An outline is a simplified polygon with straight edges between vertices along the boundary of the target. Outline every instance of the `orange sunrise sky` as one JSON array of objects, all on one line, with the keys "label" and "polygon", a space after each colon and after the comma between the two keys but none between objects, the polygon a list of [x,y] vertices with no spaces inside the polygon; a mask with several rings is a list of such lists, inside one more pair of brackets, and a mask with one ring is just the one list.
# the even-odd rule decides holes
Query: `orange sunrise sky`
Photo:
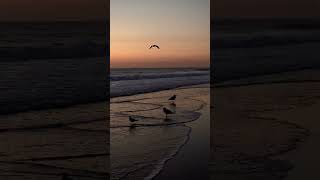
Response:
[{"label": "orange sunrise sky", "polygon": [[[174,67],[209,67],[210,61],[210,0],[110,0],[110,42],[111,50],[110,48],[111,68],[126,68],[135,67],[140,68],[153,67],[157,68]],[[151,44],[156,44],[160,46],[160,50],[154,49],[148,50]]]}]

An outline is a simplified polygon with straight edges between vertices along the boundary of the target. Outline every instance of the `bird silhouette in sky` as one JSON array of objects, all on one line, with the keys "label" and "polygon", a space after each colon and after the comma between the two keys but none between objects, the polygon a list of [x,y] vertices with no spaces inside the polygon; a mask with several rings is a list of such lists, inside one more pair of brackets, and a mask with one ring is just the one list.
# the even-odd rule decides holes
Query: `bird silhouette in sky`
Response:
[{"label": "bird silhouette in sky", "polygon": [[155,48],[160,49],[160,47],[159,46],[154,44],[155,45],[152,45],[148,48],[150,49]]}]

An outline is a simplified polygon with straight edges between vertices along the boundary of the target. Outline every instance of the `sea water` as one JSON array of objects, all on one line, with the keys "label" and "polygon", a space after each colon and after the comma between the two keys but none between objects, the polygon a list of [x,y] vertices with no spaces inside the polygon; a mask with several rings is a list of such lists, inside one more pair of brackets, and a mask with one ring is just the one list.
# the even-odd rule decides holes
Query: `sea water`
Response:
[{"label": "sea water", "polygon": [[22,22],[0,23],[0,84],[0,114],[3,114],[42,109],[47,109],[100,101],[105,101],[108,88],[107,68],[106,33],[106,27],[105,22],[40,22],[34,23]]},{"label": "sea water", "polygon": [[161,68],[145,68],[129,69],[123,68],[125,69],[111,69],[110,82],[110,93],[111,97],[116,97],[158,91],[162,90],[171,89],[183,86],[202,84],[209,83],[210,79],[210,70],[207,68],[200,69],[194,68],[173,68],[169,69]]}]

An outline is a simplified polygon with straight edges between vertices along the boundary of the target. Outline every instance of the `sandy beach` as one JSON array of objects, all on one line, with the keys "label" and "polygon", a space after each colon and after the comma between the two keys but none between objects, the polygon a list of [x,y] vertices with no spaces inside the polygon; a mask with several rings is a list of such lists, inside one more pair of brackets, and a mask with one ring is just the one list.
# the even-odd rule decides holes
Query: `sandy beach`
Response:
[{"label": "sandy beach", "polygon": [[[111,179],[165,179],[177,177],[186,177],[190,174],[183,173],[186,166],[189,170],[194,169],[192,173],[200,177],[203,171],[203,167],[208,167],[209,145],[209,127],[210,123],[209,102],[210,96],[209,85],[197,85],[168,90],[122,97],[111,99],[111,115],[110,129],[111,137]],[[165,107],[173,109],[171,102],[167,99],[174,94],[178,95],[175,101],[174,100],[176,113],[169,115],[167,120],[161,108]],[[129,115],[139,120],[133,124],[128,121]],[[197,166],[202,168],[199,170],[192,168]],[[173,167],[177,171],[170,171]],[[183,168],[181,164],[185,165]],[[196,157],[193,153],[197,154]]]},{"label": "sandy beach", "polygon": [[109,178],[109,146],[108,142],[109,136],[108,128],[106,120],[106,103],[79,105],[67,108],[25,112],[11,115],[0,115],[0,179],[13,180],[33,179],[58,180],[62,179],[62,174],[66,173],[70,178],[80,180],[104,180]]},{"label": "sandy beach", "polygon": [[319,122],[320,72],[312,69],[261,76],[237,80],[229,81],[214,85],[213,92],[213,97],[211,137],[211,175],[214,180],[240,180],[242,179],[247,180],[264,179],[268,180],[289,179],[319,179],[319,175],[315,168],[319,158],[317,153],[320,148],[316,142],[319,135]]}]

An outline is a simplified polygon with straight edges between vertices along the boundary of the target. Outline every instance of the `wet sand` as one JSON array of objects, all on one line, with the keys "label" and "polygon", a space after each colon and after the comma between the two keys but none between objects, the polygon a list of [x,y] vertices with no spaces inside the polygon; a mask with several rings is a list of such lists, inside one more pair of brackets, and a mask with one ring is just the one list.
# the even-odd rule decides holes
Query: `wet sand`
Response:
[{"label": "wet sand", "polygon": [[189,138],[185,145],[181,149],[178,154],[169,161],[167,163],[164,168],[161,172],[154,180],[177,179],[181,179],[188,180],[199,179],[203,180],[210,179],[209,169],[210,149],[210,93],[208,85],[203,85],[199,86],[194,86],[194,88],[206,88],[207,92],[198,95],[192,98],[204,102],[205,102],[204,107],[200,110],[201,116],[195,121],[185,124],[192,129],[190,135],[189,133]]},{"label": "wet sand", "polygon": [[91,180],[108,179],[109,175],[109,146],[108,142],[109,137],[108,126],[106,119],[106,103],[81,105],[60,109],[54,109],[21,113],[10,115],[0,116],[0,179],[16,180],[31,179],[56,180],[62,179],[62,173],[67,173],[72,179],[83,180]]},{"label": "wet sand", "polygon": [[253,180],[257,179],[261,180],[298,179],[309,177],[308,179],[318,179],[319,175],[314,168],[318,158],[317,149],[319,149],[316,140],[319,136],[319,132],[320,124],[317,118],[319,115],[320,91],[320,72],[316,70],[304,70],[302,71],[290,72],[249,78],[245,79],[231,81],[219,84],[215,84],[213,91],[213,105],[212,113],[213,121],[211,129],[211,178],[217,180]]},{"label": "wet sand", "polygon": [[[111,179],[153,179],[157,174],[166,175],[172,173],[162,169],[173,162],[171,161],[182,163],[180,158],[175,158],[184,152],[190,155],[190,146],[186,149],[191,139],[194,143],[198,137],[193,136],[193,131],[191,123],[196,123],[192,126],[198,125],[199,130],[204,127],[202,123],[198,124],[199,118],[206,117],[202,121],[207,124],[207,135],[205,140],[209,143],[208,135],[209,133],[209,123],[207,114],[204,116],[201,114],[210,112],[204,110],[209,99],[209,86],[197,86],[185,87],[176,89],[116,98],[111,99]],[[176,107],[176,113],[169,116],[166,121],[162,108],[166,107],[170,108],[171,102],[167,99],[174,94],[178,95],[175,101]],[[129,115],[134,117],[139,120],[133,124],[128,121]],[[196,160],[200,161],[206,159],[202,164],[207,166],[208,158],[204,157]],[[160,175],[155,179],[161,179]],[[182,174],[181,171],[175,175]],[[206,150],[209,151],[209,145]],[[193,157],[189,156],[189,160]]]}]

